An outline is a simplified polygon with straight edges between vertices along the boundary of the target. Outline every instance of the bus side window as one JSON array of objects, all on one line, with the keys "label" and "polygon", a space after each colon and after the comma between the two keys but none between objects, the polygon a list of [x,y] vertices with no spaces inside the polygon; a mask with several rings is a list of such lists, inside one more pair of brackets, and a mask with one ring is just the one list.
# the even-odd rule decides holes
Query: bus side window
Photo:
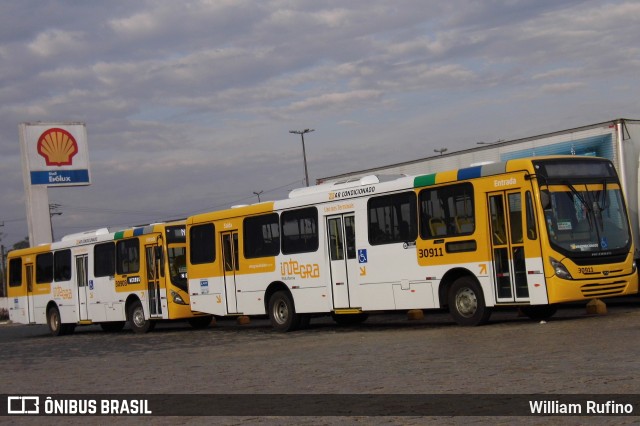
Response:
[{"label": "bus side window", "polygon": [[318,217],[317,208],[312,207],[286,211],[281,214],[281,224],[280,228],[282,233],[281,241],[283,254],[292,254],[318,251],[319,246],[318,227]]},{"label": "bus side window", "polygon": [[67,281],[71,279],[71,250],[61,250],[54,253],[54,279],[56,282],[63,281]]},{"label": "bus side window", "polygon": [[243,222],[243,235],[244,257],[248,259],[253,258],[265,257],[278,255],[280,250],[280,241],[279,218],[277,212],[269,214],[245,218]]},{"label": "bus side window", "polygon": [[111,241],[106,243],[98,244],[94,246],[94,277],[114,276],[115,270],[115,244]]},{"label": "bus side window", "polygon": [[198,264],[211,263],[215,261],[215,227],[213,223],[207,223],[193,226],[189,229],[190,242],[189,243],[189,260],[192,265]]},{"label": "bus side window", "polygon": [[414,192],[403,192],[394,194],[378,196],[370,198],[367,204],[369,231],[369,242],[373,245],[389,244],[416,240],[418,231],[417,225],[416,204],[416,197]]},{"label": "bus side window", "polygon": [[447,185],[435,188],[423,189],[419,195],[420,221],[421,225],[420,234],[423,239],[431,238],[452,237],[472,234],[475,230],[474,207],[474,191],[471,183],[466,182]]},{"label": "bus side window", "polygon": [[537,232],[536,228],[535,215],[533,206],[532,195],[530,191],[527,191],[525,196],[526,206],[525,205],[526,211],[526,220],[527,236],[529,240],[537,240]]},{"label": "bus side window", "polygon": [[53,277],[54,273],[53,268],[54,261],[52,252],[36,255],[36,284],[50,283],[53,281]]},{"label": "bus side window", "polygon": [[138,238],[133,238],[131,239],[118,241],[116,249],[116,270],[118,274],[138,273],[140,265],[139,250],[139,242]]},{"label": "bus side window", "polygon": [[9,287],[20,287],[22,283],[22,258],[14,258],[9,261]]}]

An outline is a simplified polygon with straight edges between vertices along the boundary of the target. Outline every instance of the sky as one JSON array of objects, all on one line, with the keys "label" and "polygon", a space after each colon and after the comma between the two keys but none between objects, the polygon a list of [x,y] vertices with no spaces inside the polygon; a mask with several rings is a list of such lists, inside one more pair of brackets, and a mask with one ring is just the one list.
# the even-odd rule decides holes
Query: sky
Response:
[{"label": "sky", "polygon": [[511,140],[621,118],[640,119],[640,1],[473,0],[352,0],[348,1],[294,0],[149,0],[127,1],[3,0],[0,4],[0,216],[2,243],[8,248],[28,235],[20,156],[18,125],[27,122],[86,122],[92,186],[49,189],[49,202],[59,206],[52,222],[56,240],[66,234],[105,227],[115,230],[259,201],[287,198],[288,191],[305,185],[301,138],[289,130],[316,129],[304,136],[309,180],[437,155],[433,150],[447,148],[450,152],[471,148],[479,141]]}]

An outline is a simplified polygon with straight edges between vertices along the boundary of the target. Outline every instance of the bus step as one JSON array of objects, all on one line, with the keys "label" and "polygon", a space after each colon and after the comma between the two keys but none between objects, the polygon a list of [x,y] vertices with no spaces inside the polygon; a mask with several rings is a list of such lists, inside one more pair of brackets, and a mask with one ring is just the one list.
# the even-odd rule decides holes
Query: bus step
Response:
[{"label": "bus step", "polygon": [[335,308],[334,313],[339,315],[348,314],[358,314],[362,313],[362,310],[358,308],[349,308],[345,309],[336,309]]}]

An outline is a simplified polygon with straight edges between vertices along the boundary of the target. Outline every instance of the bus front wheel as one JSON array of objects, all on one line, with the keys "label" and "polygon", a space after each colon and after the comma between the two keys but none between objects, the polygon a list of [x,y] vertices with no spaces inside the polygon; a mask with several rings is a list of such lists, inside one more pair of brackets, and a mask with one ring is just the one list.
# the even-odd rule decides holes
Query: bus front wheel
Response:
[{"label": "bus front wheel", "polygon": [[132,330],[136,333],[145,333],[149,331],[153,328],[153,324],[150,319],[146,319],[143,307],[141,302],[137,299],[130,307],[128,311],[128,318],[129,324]]},{"label": "bus front wheel", "polygon": [[278,291],[273,294],[269,300],[269,315],[272,327],[278,331],[286,332],[296,330],[300,326],[301,316],[295,312],[294,302],[288,292],[282,291]]},{"label": "bus front wheel", "polygon": [[491,309],[486,306],[481,288],[473,278],[465,276],[457,279],[451,286],[448,295],[448,301],[450,313],[454,319],[459,325],[468,326],[474,326],[483,324],[487,322],[491,314]]}]

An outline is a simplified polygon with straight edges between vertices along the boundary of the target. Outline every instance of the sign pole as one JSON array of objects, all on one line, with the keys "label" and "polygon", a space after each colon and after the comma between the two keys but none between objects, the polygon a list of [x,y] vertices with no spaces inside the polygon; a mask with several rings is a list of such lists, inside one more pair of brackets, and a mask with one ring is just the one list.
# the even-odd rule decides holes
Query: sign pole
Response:
[{"label": "sign pole", "polygon": [[48,188],[53,187],[90,185],[90,176],[86,132],[86,126],[82,123],[20,123],[19,130],[22,166],[27,218],[29,233],[29,242],[31,247],[52,242],[52,234],[49,205]]}]

